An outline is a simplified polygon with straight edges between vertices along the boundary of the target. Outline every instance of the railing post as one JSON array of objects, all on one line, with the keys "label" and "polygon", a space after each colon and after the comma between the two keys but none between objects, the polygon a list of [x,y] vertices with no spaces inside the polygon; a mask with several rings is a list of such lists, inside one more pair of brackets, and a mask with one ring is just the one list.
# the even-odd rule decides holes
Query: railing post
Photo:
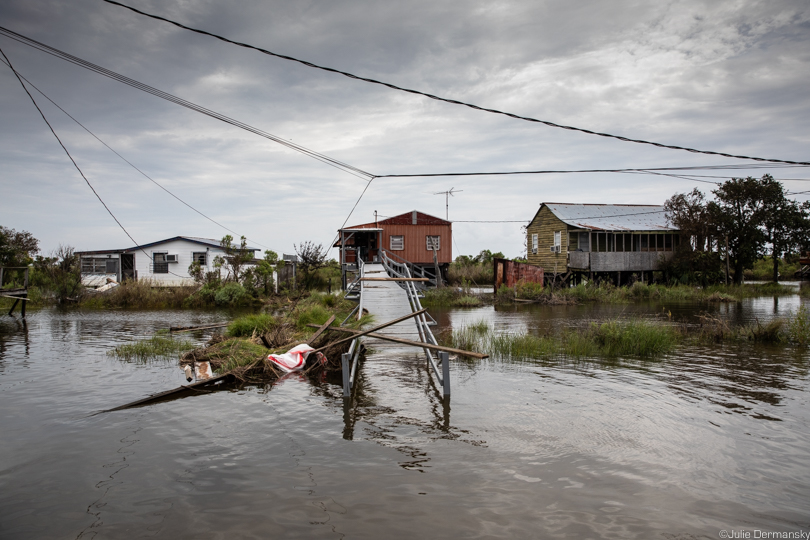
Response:
[{"label": "railing post", "polygon": [[449,352],[438,352],[442,365],[442,374],[443,392],[443,396],[450,396],[450,383],[449,360]]},{"label": "railing post", "polygon": [[341,355],[342,374],[343,382],[343,398],[350,397],[350,383],[349,360],[349,354],[345,353]]}]

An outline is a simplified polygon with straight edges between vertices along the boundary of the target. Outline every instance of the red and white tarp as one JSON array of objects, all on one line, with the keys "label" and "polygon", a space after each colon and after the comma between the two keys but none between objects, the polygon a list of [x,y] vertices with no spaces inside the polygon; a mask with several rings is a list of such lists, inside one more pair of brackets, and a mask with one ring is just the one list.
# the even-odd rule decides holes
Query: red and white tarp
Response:
[{"label": "red and white tarp", "polygon": [[[314,349],[306,344],[301,344],[290,350],[286,353],[279,355],[270,354],[267,358],[281,369],[286,372],[298,371],[304,369],[307,358]],[[319,351],[316,355],[319,361],[325,361],[325,359]]]}]

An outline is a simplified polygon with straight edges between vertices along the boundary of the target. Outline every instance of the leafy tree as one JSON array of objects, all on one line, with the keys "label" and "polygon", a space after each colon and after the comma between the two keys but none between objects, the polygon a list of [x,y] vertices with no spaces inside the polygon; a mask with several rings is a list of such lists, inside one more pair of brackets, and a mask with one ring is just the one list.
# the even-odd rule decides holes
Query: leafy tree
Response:
[{"label": "leafy tree", "polygon": [[772,184],[766,192],[765,205],[762,225],[764,229],[767,242],[771,245],[773,268],[773,281],[777,283],[779,276],[779,266],[782,256],[800,248],[810,229],[810,223],[808,217],[808,204],[801,205],[795,201],[787,198],[783,186],[767,174],[762,178]]},{"label": "leafy tree", "polygon": [[717,235],[717,229],[709,214],[708,207],[703,193],[695,187],[691,192],[683,194],[676,194],[665,202],[664,206],[667,220],[680,230],[682,240],[681,245],[688,244],[684,247],[690,247],[697,251],[705,251],[711,242],[711,238]]},{"label": "leafy tree", "polygon": [[754,262],[765,253],[765,246],[768,239],[763,226],[769,206],[766,201],[777,200],[781,185],[766,174],[761,180],[752,177],[732,179],[723,183],[718,189],[713,190],[717,200],[707,203],[708,213],[722,237],[727,235],[729,248],[729,258],[734,268],[734,282],[738,284],[742,283],[744,269],[752,267]]},{"label": "leafy tree", "polygon": [[298,267],[301,272],[300,278],[302,285],[305,289],[312,288],[317,280],[316,277],[317,270],[326,266],[326,256],[322,244],[316,245],[309,240],[299,245],[294,245],[295,250],[299,260]]},{"label": "leafy tree", "polygon": [[[218,268],[224,268],[229,272],[226,277],[226,281],[231,281],[240,282],[245,268],[248,263],[252,262],[254,258],[253,251],[247,249],[246,237],[242,236],[238,247],[233,244],[233,237],[227,234],[221,241],[220,245],[225,253],[224,256],[215,258],[214,262],[214,266]],[[223,259],[218,261],[219,258]]]},{"label": "leafy tree", "polygon": [[496,252],[494,253],[487,249],[480,252],[476,259],[478,263],[488,264],[492,263],[494,258],[505,258],[504,254],[500,252]]},{"label": "leafy tree", "polygon": [[0,266],[26,266],[32,262],[34,257],[39,251],[39,241],[30,233],[26,231],[17,232],[16,230],[0,226]]},{"label": "leafy tree", "polygon": [[279,263],[279,258],[277,253],[267,249],[264,253],[264,258],[255,266],[255,272],[260,283],[263,288],[265,296],[270,293],[270,288],[273,284],[273,272],[276,271]]},{"label": "leafy tree", "polygon": [[80,261],[73,247],[61,245],[47,257],[38,256],[34,264],[35,272],[44,278],[41,286],[51,291],[59,303],[63,303],[68,300],[74,300],[84,292],[81,280]]}]

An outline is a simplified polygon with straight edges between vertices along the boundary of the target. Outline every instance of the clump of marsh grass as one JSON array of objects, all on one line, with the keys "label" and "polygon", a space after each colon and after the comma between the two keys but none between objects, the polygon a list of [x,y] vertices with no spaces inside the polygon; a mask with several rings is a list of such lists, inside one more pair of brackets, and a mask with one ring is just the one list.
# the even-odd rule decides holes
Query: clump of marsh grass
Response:
[{"label": "clump of marsh grass", "polygon": [[259,335],[267,333],[277,325],[276,319],[272,316],[268,314],[254,314],[240,317],[234,320],[227,328],[226,335],[230,337],[249,337],[255,334]]},{"label": "clump of marsh grass", "polygon": [[721,342],[736,335],[736,333],[731,327],[727,320],[704,313],[698,316],[700,323],[698,333],[698,340],[708,341]]},{"label": "clump of marsh grass", "polygon": [[149,361],[168,358],[189,350],[193,349],[195,345],[189,341],[181,339],[176,339],[168,335],[164,332],[161,332],[148,339],[120,345],[111,350],[107,354],[125,361],[133,361],[141,363],[145,363]]},{"label": "clump of marsh grass", "polygon": [[810,342],[810,312],[802,305],[790,319],[787,324],[787,332],[790,341],[802,347],[807,346]]},{"label": "clump of marsh grass", "polygon": [[786,343],[804,347],[810,344],[810,312],[802,305],[795,313],[786,318],[777,318],[763,324],[758,320],[753,324],[732,327],[728,322],[720,318],[707,314],[699,315],[700,323],[699,330],[696,337],[700,341],[708,341],[719,342],[736,340],[775,344]]},{"label": "clump of marsh grass", "polygon": [[634,319],[627,321],[610,321],[600,324],[592,323],[588,332],[598,347],[601,354],[608,357],[623,356],[630,356],[642,358],[659,357],[671,351],[677,343],[680,333],[677,328],[668,325],[656,324],[646,320]]},{"label": "clump of marsh grass", "polygon": [[540,336],[524,332],[514,333],[497,333],[484,321],[466,325],[443,336],[443,340],[449,345],[456,348],[485,352],[493,357],[507,360],[601,357],[621,357],[654,358],[663,356],[674,348],[682,334],[677,327],[659,324],[649,321],[636,319],[627,321],[610,321],[599,324],[593,323],[586,329],[567,329],[559,333]]},{"label": "clump of marsh grass", "polygon": [[483,302],[480,296],[472,293],[467,283],[463,287],[446,287],[434,289],[429,289],[424,291],[424,297],[421,302],[423,306],[430,307],[476,307],[482,305]]},{"label": "clump of marsh grass", "polygon": [[779,343],[787,340],[787,336],[783,330],[786,325],[786,321],[780,318],[771,320],[763,325],[757,319],[755,325],[751,325],[741,328],[740,335],[751,341],[763,343]]}]

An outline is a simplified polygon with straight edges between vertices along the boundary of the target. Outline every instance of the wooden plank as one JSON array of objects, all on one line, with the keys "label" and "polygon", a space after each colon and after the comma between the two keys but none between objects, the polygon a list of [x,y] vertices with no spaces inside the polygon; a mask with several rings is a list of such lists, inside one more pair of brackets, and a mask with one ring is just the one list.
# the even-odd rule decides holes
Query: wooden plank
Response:
[{"label": "wooden plank", "polygon": [[[454,353],[481,359],[489,358],[489,355],[480,353],[427,343],[392,337],[389,335],[374,333],[370,333],[365,336],[393,342],[436,350]],[[355,334],[361,331],[340,327],[334,327],[329,330],[347,333],[351,333]],[[318,325],[310,324],[311,327],[315,327]]]},{"label": "wooden plank", "polygon": [[10,295],[0,294],[0,297],[10,298],[12,299],[26,301],[30,301],[32,300],[25,297],[21,297],[15,296]]},{"label": "wooden plank", "polygon": [[423,309],[398,318],[373,328],[363,331],[359,331],[359,333],[352,336],[311,351],[309,353],[318,352],[330,347],[346,342],[350,341],[358,337],[360,337],[403,321],[425,313],[428,309]]},{"label": "wooden plank", "polygon": [[391,281],[414,282],[426,282],[431,281],[427,278],[412,278],[390,277],[386,278],[368,277],[363,277],[360,281]]},{"label": "wooden plank", "polygon": [[308,339],[309,343],[313,343],[334,321],[336,317],[335,315],[332,315],[323,325],[319,327],[317,331]]}]

